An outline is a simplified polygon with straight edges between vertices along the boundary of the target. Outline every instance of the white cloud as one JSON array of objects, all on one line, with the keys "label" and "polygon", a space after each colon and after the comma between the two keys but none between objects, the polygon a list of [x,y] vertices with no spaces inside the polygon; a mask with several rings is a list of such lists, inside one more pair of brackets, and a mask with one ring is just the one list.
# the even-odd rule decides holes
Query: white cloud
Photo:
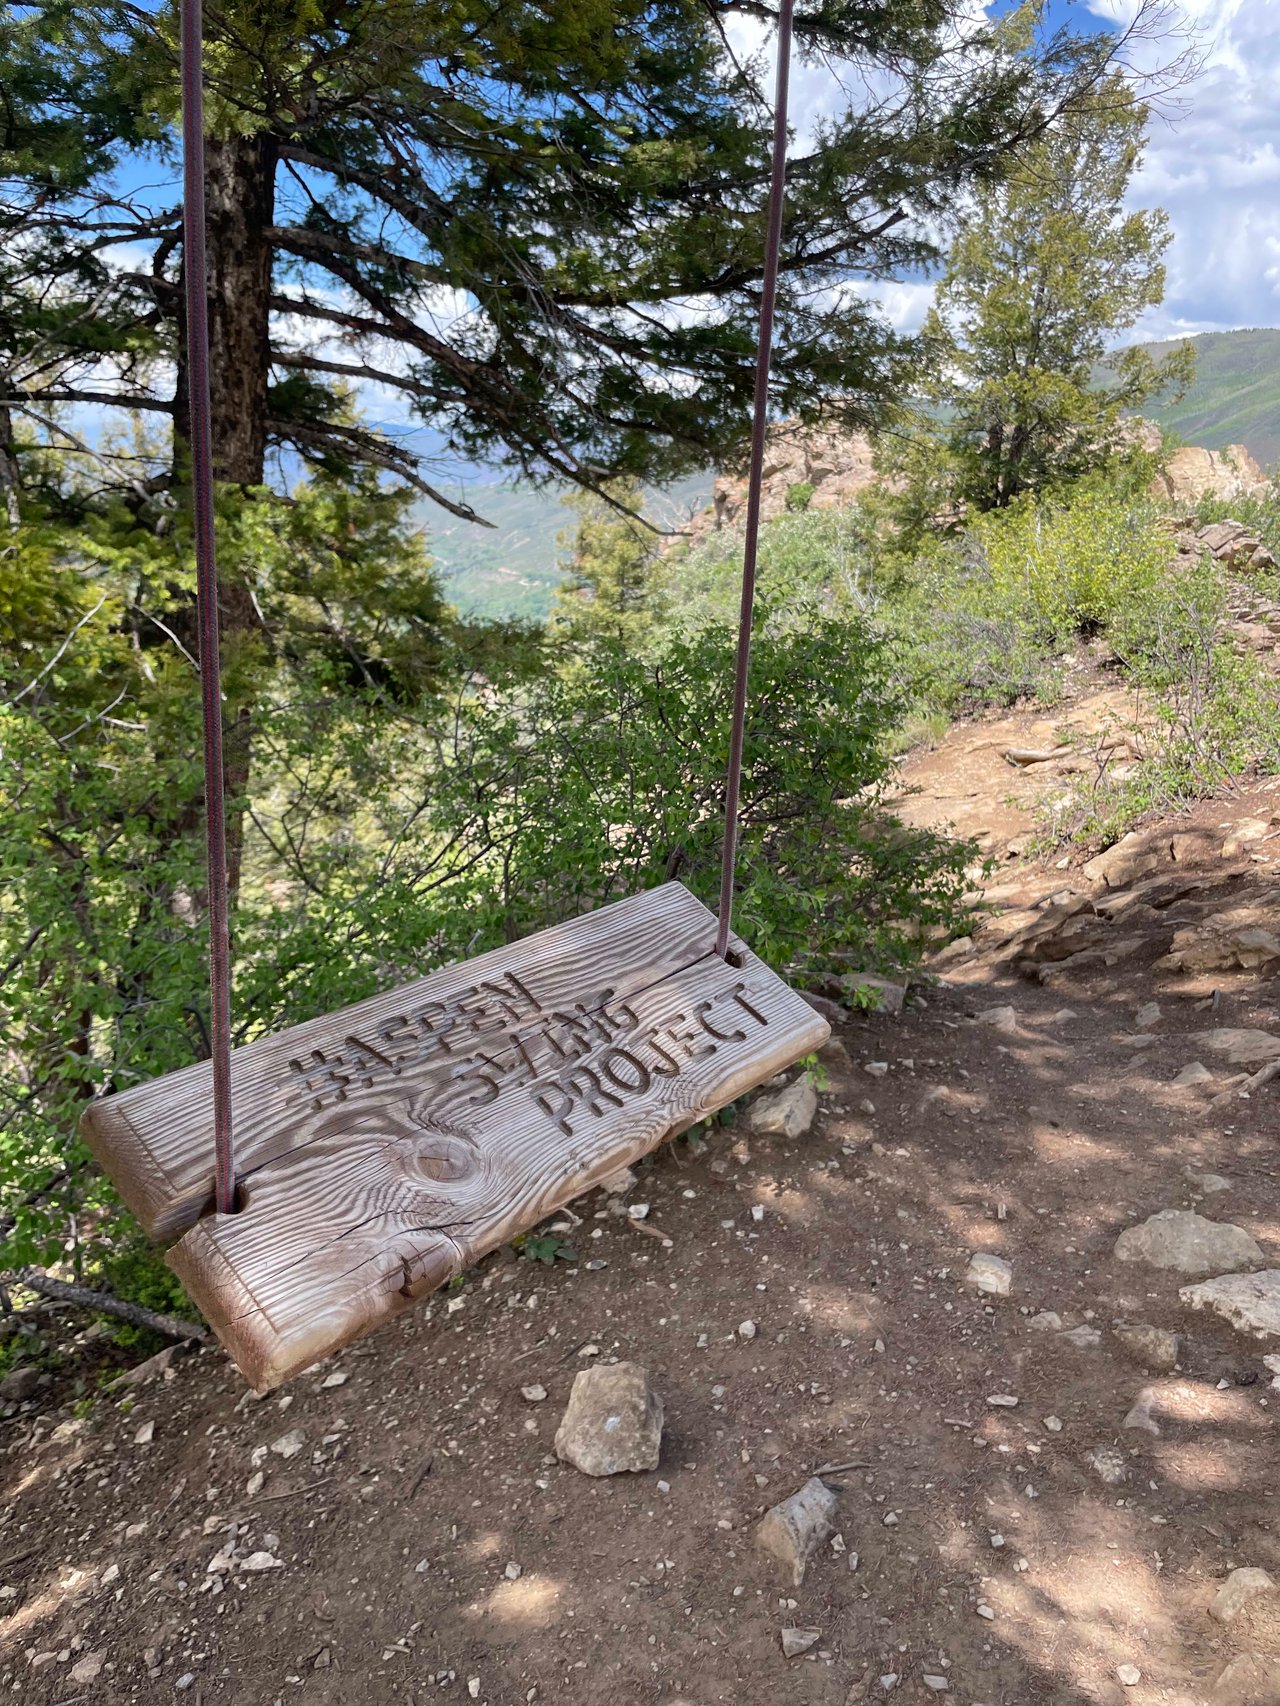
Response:
[{"label": "white cloud", "polygon": [[[1154,336],[1280,323],[1280,114],[1273,95],[1280,78],[1280,33],[1276,33],[1274,0],[1183,0],[1182,21],[1193,33],[1203,62],[1200,76],[1181,94],[1185,111],[1177,117],[1153,119],[1145,164],[1133,184],[1130,199],[1134,206],[1161,206],[1168,212],[1175,237],[1166,256],[1168,275],[1165,303],[1146,318],[1140,330]],[[1153,70],[1170,56],[1169,40],[1143,43],[1134,54],[1137,70]],[[1106,0],[1092,0],[1097,15],[1114,15],[1115,7]]]}]

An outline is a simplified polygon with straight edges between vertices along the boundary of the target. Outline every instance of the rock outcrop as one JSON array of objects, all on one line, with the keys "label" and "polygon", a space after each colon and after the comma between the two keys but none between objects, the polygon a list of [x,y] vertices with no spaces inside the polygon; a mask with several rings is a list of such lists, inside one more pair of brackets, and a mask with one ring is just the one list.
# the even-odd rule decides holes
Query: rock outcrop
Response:
[{"label": "rock outcrop", "polygon": [[1197,447],[1182,447],[1170,455],[1163,469],[1153,480],[1149,489],[1153,497],[1176,506],[1194,505],[1207,495],[1227,500],[1255,494],[1265,489],[1268,481],[1263,470],[1244,445],[1231,445],[1218,452]]},{"label": "rock outcrop", "polygon": [[[804,498],[803,507],[822,510],[846,506],[876,480],[871,442],[864,434],[836,428],[804,428],[796,421],[781,422],[767,437],[762,496],[762,519],[767,522],[785,513],[790,493],[795,501]],[[688,524],[681,537],[697,544],[714,532],[741,527],[745,518],[747,483],[745,468],[739,474],[718,476],[714,484],[712,505]]]}]

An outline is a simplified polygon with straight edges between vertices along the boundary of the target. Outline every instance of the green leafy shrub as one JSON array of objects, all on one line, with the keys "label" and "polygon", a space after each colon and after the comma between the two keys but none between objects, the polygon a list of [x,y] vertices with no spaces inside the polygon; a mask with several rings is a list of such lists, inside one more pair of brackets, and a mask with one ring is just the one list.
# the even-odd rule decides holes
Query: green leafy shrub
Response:
[{"label": "green leafy shrub", "polygon": [[814,488],[811,482],[803,481],[789,485],[785,494],[785,507],[790,512],[802,512],[808,509],[812,500]]}]

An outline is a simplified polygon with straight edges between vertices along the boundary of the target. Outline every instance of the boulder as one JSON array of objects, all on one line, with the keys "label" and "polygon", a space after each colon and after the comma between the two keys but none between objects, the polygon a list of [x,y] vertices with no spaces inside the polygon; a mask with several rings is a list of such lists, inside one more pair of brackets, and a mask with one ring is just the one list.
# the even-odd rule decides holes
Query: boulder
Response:
[{"label": "boulder", "polygon": [[1141,1224],[1126,1229],[1117,1240],[1114,1253],[1122,1261],[1143,1262],[1151,1266],[1193,1276],[1233,1273],[1261,1265],[1265,1258],[1258,1244],[1243,1228],[1231,1223],[1214,1222],[1192,1211],[1169,1209],[1160,1211]]},{"label": "boulder", "polygon": [[1133,831],[1083,865],[1082,872],[1089,881],[1114,889],[1122,887],[1163,870],[1174,862],[1174,851],[1169,835],[1155,836]]},{"label": "boulder", "polygon": [[662,1399],[652,1388],[647,1371],[631,1361],[585,1368],[575,1376],[568,1404],[554,1440],[556,1457],[593,1477],[655,1469],[659,1462],[664,1415]]},{"label": "boulder", "polygon": [[1228,1274],[1180,1289],[1180,1299],[1194,1309],[1210,1308],[1241,1331],[1258,1338],[1280,1337],[1280,1268],[1249,1274]]},{"label": "boulder", "polygon": [[41,1372],[36,1366],[24,1365],[14,1369],[0,1380],[0,1401],[11,1402],[24,1402],[33,1396],[40,1384]]}]

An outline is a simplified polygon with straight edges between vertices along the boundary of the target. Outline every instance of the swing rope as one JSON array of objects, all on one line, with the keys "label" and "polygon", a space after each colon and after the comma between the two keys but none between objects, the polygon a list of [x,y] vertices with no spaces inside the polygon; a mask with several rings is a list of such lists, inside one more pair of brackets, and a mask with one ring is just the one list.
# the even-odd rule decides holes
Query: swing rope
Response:
[{"label": "swing rope", "polygon": [[208,293],[205,245],[204,141],[201,0],[181,0],[181,68],[183,103],[184,196],[183,219],[190,442],[196,555],[198,643],[203,717],[211,1017],[216,1212],[231,1213],[235,1205],[235,1175],[231,1100],[230,971],[228,884],[225,824],[218,599],[214,522],[214,492],[208,350]]},{"label": "swing rope", "polygon": [[734,895],[741,781],[756,578],[773,325],[784,207],[788,98],[793,0],[781,0],[780,6],[768,222],[758,338],[739,627],[725,807],[725,826],[715,954],[722,959],[727,956]]},{"label": "swing rope", "polygon": [[[184,202],[183,215],[191,457],[197,579],[197,613],[203,720],[208,905],[216,1213],[231,1213],[235,1205],[235,1174],[231,1090],[230,952],[212,444],[208,346],[209,323],[205,233],[202,0],[181,0],[181,58]],[[725,804],[725,823],[715,954],[727,957],[733,906],[744,739],[749,679],[773,327],[783,222],[789,77],[794,0],[780,0],[768,218],[757,349],[739,626]]]}]

